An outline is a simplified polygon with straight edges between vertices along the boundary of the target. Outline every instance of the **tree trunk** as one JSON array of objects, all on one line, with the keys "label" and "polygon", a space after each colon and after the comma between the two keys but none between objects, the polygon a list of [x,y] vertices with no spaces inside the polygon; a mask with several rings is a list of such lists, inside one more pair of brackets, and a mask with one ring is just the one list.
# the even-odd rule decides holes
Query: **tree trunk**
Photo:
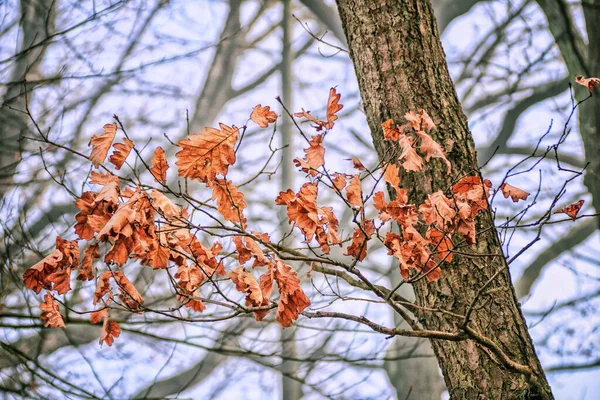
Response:
[{"label": "tree trunk", "polygon": [[[386,159],[393,153],[384,139],[380,124],[390,118],[401,123],[406,112],[423,108],[431,115],[438,128],[436,140],[451,149],[447,155],[453,166],[452,174],[448,175],[442,162],[434,159],[423,172],[403,174],[403,186],[409,189],[410,202],[421,203],[428,193],[447,188],[464,175],[478,174],[475,147],[449,74],[430,2],[422,0],[356,2],[349,0],[338,0],[338,6],[356,73],[367,118],[379,158]],[[431,340],[451,397],[463,399],[553,399],[552,393],[536,354],[511,283],[510,274],[493,223],[491,213],[487,212],[477,222],[477,244],[465,250],[478,257],[455,256],[452,266],[444,267],[440,281],[429,283],[422,280],[414,284],[417,303],[423,306],[465,314],[474,299],[478,301],[465,329],[474,340],[451,341]],[[455,332],[461,329],[462,321],[446,313],[428,312],[418,315],[421,324],[427,329]],[[486,341],[501,351],[492,352],[480,344]]]}]

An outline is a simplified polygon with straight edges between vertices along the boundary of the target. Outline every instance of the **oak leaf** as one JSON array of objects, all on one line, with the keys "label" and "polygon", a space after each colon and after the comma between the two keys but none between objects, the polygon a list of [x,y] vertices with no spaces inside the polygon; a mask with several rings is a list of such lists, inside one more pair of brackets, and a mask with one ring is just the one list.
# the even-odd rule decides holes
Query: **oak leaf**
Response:
[{"label": "oak leaf", "polygon": [[245,305],[249,307],[258,307],[262,305],[263,299],[263,294],[258,283],[251,273],[246,272],[242,267],[238,267],[229,274],[230,278],[235,285],[238,291],[246,295]]},{"label": "oak leaf", "polygon": [[354,168],[360,172],[364,171],[367,169],[357,157],[352,157],[350,160],[352,161],[353,165]]},{"label": "oak leaf", "polygon": [[450,174],[451,170],[451,163],[447,159],[445,154],[442,148],[438,143],[434,141],[432,137],[423,131],[417,131],[416,134],[421,138],[421,144],[419,148],[420,152],[425,154],[424,161],[428,161],[432,158],[439,158],[446,163],[447,168],[446,174]]},{"label": "oak leaf", "polygon": [[95,259],[100,257],[99,248],[98,244],[92,244],[85,248],[83,254],[79,271],[79,275],[77,276],[77,280],[86,281],[92,280],[94,277],[93,264]]},{"label": "oak leaf", "polygon": [[383,168],[384,168],[384,172],[382,176],[385,182],[389,184],[394,189],[398,195],[401,191],[400,184],[401,182],[399,174],[399,169],[397,165],[393,163],[386,163]]},{"label": "oak leaf", "polygon": [[128,138],[124,138],[124,143],[117,143],[113,145],[115,149],[114,153],[109,157],[109,161],[114,165],[116,170],[120,170],[126,159],[129,155],[135,144]]},{"label": "oak leaf", "polygon": [[111,124],[105,124],[103,128],[104,128],[104,132],[102,134],[93,136],[87,146],[92,146],[92,152],[89,157],[90,160],[96,169],[105,160],[116,134],[117,128],[116,122]]},{"label": "oak leaf", "polygon": [[363,208],[363,203],[361,187],[361,182],[358,174],[352,176],[346,187],[347,201],[354,207],[359,208]]},{"label": "oak leaf", "polygon": [[332,129],[334,125],[334,121],[338,120],[337,112],[343,108],[343,105],[339,104],[339,101],[342,95],[337,93],[335,88],[331,88],[330,91],[327,106],[327,116],[326,121],[320,120],[314,117],[309,111],[305,111],[303,108],[301,112],[294,113],[294,116],[299,117],[304,117],[315,124],[317,131],[320,131],[324,129],[328,130]]},{"label": "oak leaf", "polygon": [[103,173],[95,171],[91,171],[90,176],[90,183],[92,184],[96,184],[105,185],[112,182],[116,182],[118,187],[119,183],[119,177],[109,172]]},{"label": "oak leaf", "polygon": [[110,347],[114,343],[114,338],[119,337],[120,333],[120,326],[116,321],[105,318],[102,329],[100,338],[99,343],[101,346],[104,342]]},{"label": "oak leaf", "polygon": [[40,319],[43,322],[45,327],[59,328],[58,327],[64,328],[65,326],[64,320],[62,316],[59,311],[59,306],[53,296],[47,291],[44,296],[44,302],[40,303],[40,308],[41,312]]},{"label": "oak leaf", "polygon": [[563,213],[567,214],[572,220],[576,220],[578,212],[579,212],[581,208],[584,203],[584,200],[579,200],[577,202],[565,207],[558,210],[554,212],[554,214]]},{"label": "oak leaf", "polygon": [[150,171],[156,181],[163,184],[166,184],[166,176],[169,165],[166,159],[165,153],[162,147],[158,146],[155,150],[152,157],[151,162],[151,166]]},{"label": "oak leaf", "polygon": [[600,78],[595,77],[585,78],[583,76],[577,75],[575,78],[576,83],[588,88],[590,91],[596,88],[600,87]]},{"label": "oak leaf", "polygon": [[304,150],[306,156],[302,159],[297,158],[293,160],[296,166],[301,168],[302,171],[311,175],[311,176],[315,176],[319,173],[317,171],[324,163],[324,159],[325,149],[322,145],[322,135],[315,135],[309,142],[310,147]]},{"label": "oak leaf", "polygon": [[300,282],[295,271],[290,266],[286,265],[280,259],[272,267],[272,274],[274,279],[277,284],[280,294],[276,315],[276,319],[283,328],[291,326],[293,321],[297,319],[299,315],[304,309],[310,305],[310,301],[300,286]]},{"label": "oak leaf", "polygon": [[257,124],[261,128],[267,128],[269,123],[274,123],[277,118],[277,114],[270,110],[270,106],[263,107],[259,104],[254,107],[252,112],[250,116],[251,120]]},{"label": "oak leaf", "polygon": [[244,196],[232,182],[224,179],[216,179],[208,186],[213,190],[212,199],[217,201],[218,210],[225,219],[235,223],[239,223],[245,228],[246,221],[243,212],[246,207]]},{"label": "oak leaf", "polygon": [[529,193],[522,190],[507,183],[503,183],[500,187],[500,189],[502,192],[505,198],[511,197],[512,201],[516,203],[520,200],[526,200],[529,195]]},{"label": "oak leaf", "polygon": [[363,261],[367,254],[367,241],[371,238],[375,231],[375,228],[373,220],[367,220],[355,228],[352,238],[352,243],[347,249],[345,254],[353,257],[358,259],[358,261]]},{"label": "oak leaf", "polygon": [[207,183],[215,180],[217,175],[226,175],[230,165],[234,164],[236,159],[234,148],[238,138],[239,130],[235,126],[231,127],[221,123],[220,129],[210,128],[204,128],[201,133],[189,135],[188,138],[179,141],[179,145],[182,149],[176,155],[179,176],[198,180]]}]

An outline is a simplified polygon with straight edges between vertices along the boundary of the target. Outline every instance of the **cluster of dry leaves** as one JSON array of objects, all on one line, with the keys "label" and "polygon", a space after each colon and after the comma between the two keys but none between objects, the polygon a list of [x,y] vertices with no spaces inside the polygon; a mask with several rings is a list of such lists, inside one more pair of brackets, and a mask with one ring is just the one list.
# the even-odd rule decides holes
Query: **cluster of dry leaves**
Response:
[{"label": "cluster of dry leaves", "polygon": [[[144,299],[126,275],[125,264],[131,259],[154,269],[175,268],[174,281],[178,302],[197,313],[205,310],[200,288],[204,284],[228,278],[238,291],[245,295],[246,312],[254,312],[256,320],[261,321],[276,306],[276,320],[284,327],[288,327],[310,303],[300,284],[296,271],[277,256],[268,233],[247,231],[245,196],[227,176],[230,167],[234,165],[240,132],[235,126],[219,124],[219,128],[207,128],[180,141],[176,164],[178,177],[199,181],[210,190],[218,213],[239,232],[231,237],[238,265],[227,273],[224,260],[232,255],[221,255],[223,244],[217,240],[210,247],[203,244],[196,234],[188,211],[173,202],[167,195],[183,198],[167,186],[168,163],[163,148],[156,147],[148,170],[160,187],[151,189],[151,185],[128,187],[103,164],[112,146],[115,150],[108,160],[119,171],[135,146],[124,132],[123,142],[112,145],[118,132],[118,124],[105,124],[103,133],[92,137],[89,144],[93,148],[89,158],[95,168],[102,167],[103,172],[91,171],[89,184],[98,186],[97,190],[84,192],[74,203],[80,212],[76,215],[75,233],[79,239],[69,241],[57,236],[55,251],[24,272],[25,285],[38,294],[45,289],[40,318],[46,326],[65,327],[65,321],[59,310],[59,303],[52,293],[63,295],[71,291],[71,273],[76,271],[78,281],[97,280],[92,303],[98,307],[90,316],[91,323],[104,323],[100,341],[110,346],[120,333],[119,323],[110,317],[111,302],[138,313],[144,312]],[[339,231],[339,222],[331,206],[318,206],[318,190],[331,190],[354,210],[357,222],[345,252],[356,264],[367,256],[367,243],[375,236],[386,245],[389,254],[400,260],[400,271],[404,279],[410,279],[410,269],[433,281],[440,277],[442,264],[452,262],[455,239],[462,237],[469,245],[476,241],[475,216],[487,207],[492,184],[478,176],[464,176],[448,190],[431,193],[421,205],[409,204],[407,190],[401,187],[401,171],[421,171],[432,158],[442,160],[450,174],[452,167],[445,151],[429,134],[437,128],[425,110],[405,114],[406,124],[397,127],[392,119],[381,124],[385,139],[395,144],[400,151],[396,162],[381,164],[377,171],[368,171],[358,159],[353,158],[355,174],[329,172],[325,167],[324,138],[336,123],[341,95],[332,87],[329,95],[326,118],[321,120],[304,110],[294,116],[306,118],[318,132],[308,140],[304,157],[295,159],[295,163],[309,180],[296,192],[290,189],[278,195],[274,203],[286,207],[288,218],[300,231],[307,243],[315,240],[326,255],[332,246],[344,243]],[[389,185],[390,201],[381,190],[366,196],[363,192],[363,180],[376,173]],[[249,118],[264,129],[276,121],[278,114],[258,104]],[[505,183],[500,188],[504,196],[516,201],[527,199],[528,193]],[[388,231],[384,238],[378,233],[391,220],[400,226],[400,233]],[[574,218],[583,201],[560,210]],[[378,217],[369,219],[365,207],[370,200]],[[99,258],[103,259],[103,272],[97,271],[94,266]],[[271,299],[275,284],[280,294],[275,304]],[[85,241],[81,258],[79,240]],[[257,280],[253,271],[264,270]]]}]

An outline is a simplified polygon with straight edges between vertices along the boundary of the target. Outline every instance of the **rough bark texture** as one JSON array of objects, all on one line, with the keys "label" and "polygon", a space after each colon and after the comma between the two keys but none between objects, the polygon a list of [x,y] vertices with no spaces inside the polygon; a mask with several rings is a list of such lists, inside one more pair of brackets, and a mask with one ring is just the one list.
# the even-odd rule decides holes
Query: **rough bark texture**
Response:
[{"label": "rough bark texture", "polygon": [[[478,172],[474,144],[447,68],[444,55],[430,2],[425,0],[355,2],[348,0],[338,0],[338,6],[346,34],[374,144],[381,159],[389,159],[393,151],[384,140],[380,124],[391,117],[400,123],[406,111],[424,108],[438,126],[437,140],[445,146],[453,166],[452,175],[446,174],[443,164],[434,159],[423,172],[404,174],[403,186],[409,189],[411,200],[419,204],[427,194],[440,189],[445,190],[460,177]],[[511,283],[510,275],[490,214],[486,213],[478,222],[478,243],[465,251],[480,255],[476,257],[456,256],[451,266],[444,268],[441,280],[432,284],[420,280],[414,286],[417,302],[424,306],[465,313],[474,298],[479,299],[467,326],[493,342],[513,361],[529,367],[530,374],[516,372],[473,340],[454,342],[432,340],[433,346],[451,397],[459,399],[549,399],[553,397],[536,354]],[[428,312],[418,316],[425,329],[458,332],[462,321],[443,313]],[[486,287],[478,298],[477,293],[499,271],[498,275]]]}]

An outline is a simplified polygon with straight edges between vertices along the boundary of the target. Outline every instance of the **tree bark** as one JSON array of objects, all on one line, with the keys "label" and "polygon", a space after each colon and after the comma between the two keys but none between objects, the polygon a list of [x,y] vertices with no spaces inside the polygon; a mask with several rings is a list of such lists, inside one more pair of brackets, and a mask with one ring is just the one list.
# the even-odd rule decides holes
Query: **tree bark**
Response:
[{"label": "tree bark", "polygon": [[[404,113],[422,108],[431,115],[438,128],[435,139],[448,150],[448,158],[452,163],[452,173],[448,175],[442,162],[434,159],[423,172],[403,174],[403,186],[408,189],[411,202],[420,204],[429,192],[447,189],[461,177],[478,173],[474,143],[449,74],[430,2],[423,0],[354,2],[350,0],[338,0],[338,6],[358,80],[365,111],[379,159],[390,161],[391,147],[384,140],[380,124],[390,118],[402,123]],[[420,323],[427,329],[455,332],[464,329],[472,339],[455,342],[432,340],[432,344],[451,397],[463,399],[553,399],[552,393],[536,354],[511,283],[509,270],[490,213],[486,212],[477,222],[477,244],[465,250],[477,256],[467,257],[456,255],[451,265],[443,269],[441,279],[433,284],[422,280],[414,284],[417,303],[423,306],[465,314],[475,299],[478,305],[473,310],[467,325],[448,313],[430,312],[418,314]],[[494,344],[506,356],[504,359],[481,344]]]}]

